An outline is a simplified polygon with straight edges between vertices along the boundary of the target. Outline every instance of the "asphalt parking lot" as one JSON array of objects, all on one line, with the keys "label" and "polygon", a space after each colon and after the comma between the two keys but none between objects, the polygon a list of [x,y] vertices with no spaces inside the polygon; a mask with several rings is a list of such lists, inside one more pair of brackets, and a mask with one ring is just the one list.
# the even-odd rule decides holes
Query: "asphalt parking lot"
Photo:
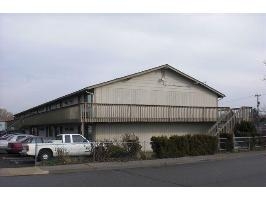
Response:
[{"label": "asphalt parking lot", "polygon": [[25,157],[18,154],[8,154],[7,152],[0,150],[0,168],[8,168],[25,167],[34,166],[35,164],[34,158],[29,157]]}]

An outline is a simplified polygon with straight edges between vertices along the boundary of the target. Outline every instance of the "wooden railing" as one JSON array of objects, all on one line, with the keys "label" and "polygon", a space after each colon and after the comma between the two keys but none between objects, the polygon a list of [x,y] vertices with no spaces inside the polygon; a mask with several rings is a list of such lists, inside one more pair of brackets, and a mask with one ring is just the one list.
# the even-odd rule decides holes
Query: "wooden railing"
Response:
[{"label": "wooden railing", "polygon": [[93,103],[91,104],[85,103],[80,105],[81,107],[81,121],[84,122],[215,122],[223,115],[230,109],[226,107],[199,107],[179,106],[157,105],[146,105],[124,104],[103,104]]},{"label": "wooden railing", "polygon": [[225,116],[221,118],[209,129],[208,133],[212,135],[219,135],[220,133],[224,133],[231,134],[233,131],[236,124],[241,122],[242,121],[252,121],[253,119],[253,112],[252,107],[243,107],[239,108],[235,108],[230,110]]}]

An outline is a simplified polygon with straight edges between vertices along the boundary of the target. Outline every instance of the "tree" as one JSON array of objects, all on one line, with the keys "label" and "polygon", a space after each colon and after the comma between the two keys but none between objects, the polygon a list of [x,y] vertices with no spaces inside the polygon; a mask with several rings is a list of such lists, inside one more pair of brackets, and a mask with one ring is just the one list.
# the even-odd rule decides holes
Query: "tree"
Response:
[{"label": "tree", "polygon": [[8,121],[13,120],[13,114],[12,113],[7,111],[6,109],[2,108],[0,108],[0,121]]}]

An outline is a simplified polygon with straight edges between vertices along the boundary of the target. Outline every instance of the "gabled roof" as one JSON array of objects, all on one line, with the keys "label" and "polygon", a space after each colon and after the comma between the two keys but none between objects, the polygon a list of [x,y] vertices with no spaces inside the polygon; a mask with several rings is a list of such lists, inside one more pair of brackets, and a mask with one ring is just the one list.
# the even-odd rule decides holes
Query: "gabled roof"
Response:
[{"label": "gabled roof", "polygon": [[100,87],[117,82],[125,80],[139,76],[145,74],[158,70],[163,69],[169,69],[186,78],[205,88],[213,93],[217,95],[218,98],[222,98],[226,96],[225,95],[204,83],[182,72],[167,64],[152,68],[139,72],[125,76],[108,81],[97,84],[92,85],[84,88],[80,90],[74,92],[63,96],[53,100],[34,107],[24,111],[16,114],[16,115],[21,114],[28,111],[33,110],[40,107],[45,105],[48,104],[59,101],[60,100],[65,98],[70,97],[79,93],[85,92],[85,91]]},{"label": "gabled roof", "polygon": [[167,64],[163,65],[153,68],[139,72],[133,74],[118,78],[108,81],[93,85],[86,88],[87,89],[91,89],[103,86],[116,82],[132,78],[138,76],[148,73],[158,70],[163,69],[169,69],[188,79],[205,88],[216,94],[219,98],[221,98],[225,97],[225,95],[209,86],[206,84],[184,73]]}]

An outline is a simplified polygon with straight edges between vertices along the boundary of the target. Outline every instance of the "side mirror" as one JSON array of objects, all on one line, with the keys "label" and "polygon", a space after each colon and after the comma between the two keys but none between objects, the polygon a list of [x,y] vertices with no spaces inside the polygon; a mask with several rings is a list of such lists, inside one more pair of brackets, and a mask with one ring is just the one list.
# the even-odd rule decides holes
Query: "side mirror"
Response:
[{"label": "side mirror", "polygon": [[87,143],[89,142],[85,139],[84,138],[83,143]]}]

